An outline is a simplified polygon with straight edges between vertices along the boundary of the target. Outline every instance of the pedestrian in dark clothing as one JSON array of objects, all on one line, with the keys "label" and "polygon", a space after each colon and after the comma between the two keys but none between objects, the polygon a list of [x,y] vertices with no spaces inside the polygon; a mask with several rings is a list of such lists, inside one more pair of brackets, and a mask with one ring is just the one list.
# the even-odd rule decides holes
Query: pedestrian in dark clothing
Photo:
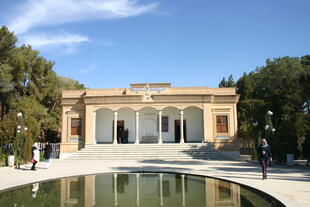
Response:
[{"label": "pedestrian in dark clothing", "polygon": [[270,147],[267,142],[266,139],[262,139],[262,144],[259,145],[257,149],[257,153],[259,157],[259,161],[261,162],[262,168],[263,178],[261,179],[267,179],[267,171],[269,164],[272,160],[272,155]]},{"label": "pedestrian in dark clothing", "polygon": [[127,128],[126,128],[124,132],[124,142],[127,143],[128,143],[128,136],[129,132]]},{"label": "pedestrian in dark clothing", "polygon": [[124,129],[121,129],[120,132],[120,137],[121,143],[125,143],[125,133]]},{"label": "pedestrian in dark clothing", "polygon": [[123,132],[122,128],[118,128],[117,133],[117,140],[119,144],[122,143],[123,139],[122,141],[123,137]]},{"label": "pedestrian in dark clothing", "polygon": [[52,149],[50,144],[47,140],[44,150],[45,166],[46,170],[49,166],[50,164],[50,155],[52,151]]}]

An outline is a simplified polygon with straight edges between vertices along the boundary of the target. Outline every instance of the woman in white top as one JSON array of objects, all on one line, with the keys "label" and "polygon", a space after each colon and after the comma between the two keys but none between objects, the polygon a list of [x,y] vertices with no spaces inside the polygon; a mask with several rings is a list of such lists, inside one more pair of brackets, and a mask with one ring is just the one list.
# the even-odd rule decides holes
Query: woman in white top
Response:
[{"label": "woman in white top", "polygon": [[37,146],[36,143],[35,143],[32,148],[32,160],[33,164],[31,170],[36,170],[35,167],[35,166],[37,163],[38,162],[39,162],[40,157],[40,153],[38,149],[37,150]]}]

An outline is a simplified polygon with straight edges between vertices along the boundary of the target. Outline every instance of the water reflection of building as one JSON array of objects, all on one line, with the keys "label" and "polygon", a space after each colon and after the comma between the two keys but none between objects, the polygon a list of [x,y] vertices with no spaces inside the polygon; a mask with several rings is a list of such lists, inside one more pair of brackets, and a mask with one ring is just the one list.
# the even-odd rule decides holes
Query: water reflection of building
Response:
[{"label": "water reflection of building", "polygon": [[85,206],[89,207],[96,206],[124,206],[128,207],[147,206],[193,206],[197,207],[220,206],[240,207],[240,189],[239,185],[220,180],[177,174],[153,174],[149,173],[145,174],[112,174],[93,175],[82,177],[77,177],[62,179],[61,184],[61,206]]}]

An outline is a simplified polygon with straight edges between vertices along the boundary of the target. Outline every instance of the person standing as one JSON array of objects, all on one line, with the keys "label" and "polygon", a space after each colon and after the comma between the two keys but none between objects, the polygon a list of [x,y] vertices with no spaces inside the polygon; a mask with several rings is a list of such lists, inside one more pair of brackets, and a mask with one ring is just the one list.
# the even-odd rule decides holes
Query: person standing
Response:
[{"label": "person standing", "polygon": [[124,140],[125,136],[125,132],[123,128],[121,128],[120,131],[119,137],[120,135],[119,140],[120,140],[119,143],[125,143],[125,138]]},{"label": "person standing", "polygon": [[122,134],[122,128],[118,127],[117,130],[117,140],[118,144],[122,143],[122,136],[123,132]]},{"label": "person standing", "polygon": [[36,170],[35,167],[35,166],[37,163],[38,162],[39,162],[40,157],[40,153],[38,149],[37,148],[37,144],[35,143],[32,148],[32,160],[33,166],[32,164],[31,170]]},{"label": "person standing", "polygon": [[46,170],[49,166],[50,164],[50,155],[52,151],[52,148],[49,142],[50,141],[46,141],[45,147],[44,150],[45,166]]},{"label": "person standing", "polygon": [[262,139],[262,143],[258,146],[257,151],[259,158],[260,163],[261,161],[263,177],[262,180],[267,179],[267,171],[269,164],[272,160],[272,155],[270,147],[267,142],[266,139]]},{"label": "person standing", "polygon": [[124,143],[128,143],[128,136],[129,132],[127,128],[126,128],[124,132]]}]

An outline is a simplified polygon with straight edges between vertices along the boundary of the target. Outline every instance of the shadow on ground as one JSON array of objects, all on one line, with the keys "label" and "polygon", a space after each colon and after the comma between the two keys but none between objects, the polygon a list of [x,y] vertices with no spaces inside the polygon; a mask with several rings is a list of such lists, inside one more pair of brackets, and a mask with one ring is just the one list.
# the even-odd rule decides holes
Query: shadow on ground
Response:
[{"label": "shadow on ground", "polygon": [[[137,171],[145,169],[145,168],[155,170],[153,171],[172,170],[188,170],[192,169],[191,165],[201,165],[199,171],[207,173],[212,171],[213,173],[217,171],[224,172],[225,176],[221,177],[240,178],[261,179],[261,166],[257,164],[250,163],[237,161],[227,160],[227,168],[223,162],[218,166],[216,160],[208,161],[187,160],[179,161],[153,160],[144,160],[139,163],[150,164],[148,165],[135,168]],[[310,182],[310,169],[303,168],[297,167],[297,168],[278,165],[274,165],[269,167],[268,173],[270,179],[285,180],[305,182]],[[290,175],[293,173],[300,174],[302,175],[298,177]],[[182,164],[182,168],[178,167]],[[164,166],[157,166],[162,165]]]}]

